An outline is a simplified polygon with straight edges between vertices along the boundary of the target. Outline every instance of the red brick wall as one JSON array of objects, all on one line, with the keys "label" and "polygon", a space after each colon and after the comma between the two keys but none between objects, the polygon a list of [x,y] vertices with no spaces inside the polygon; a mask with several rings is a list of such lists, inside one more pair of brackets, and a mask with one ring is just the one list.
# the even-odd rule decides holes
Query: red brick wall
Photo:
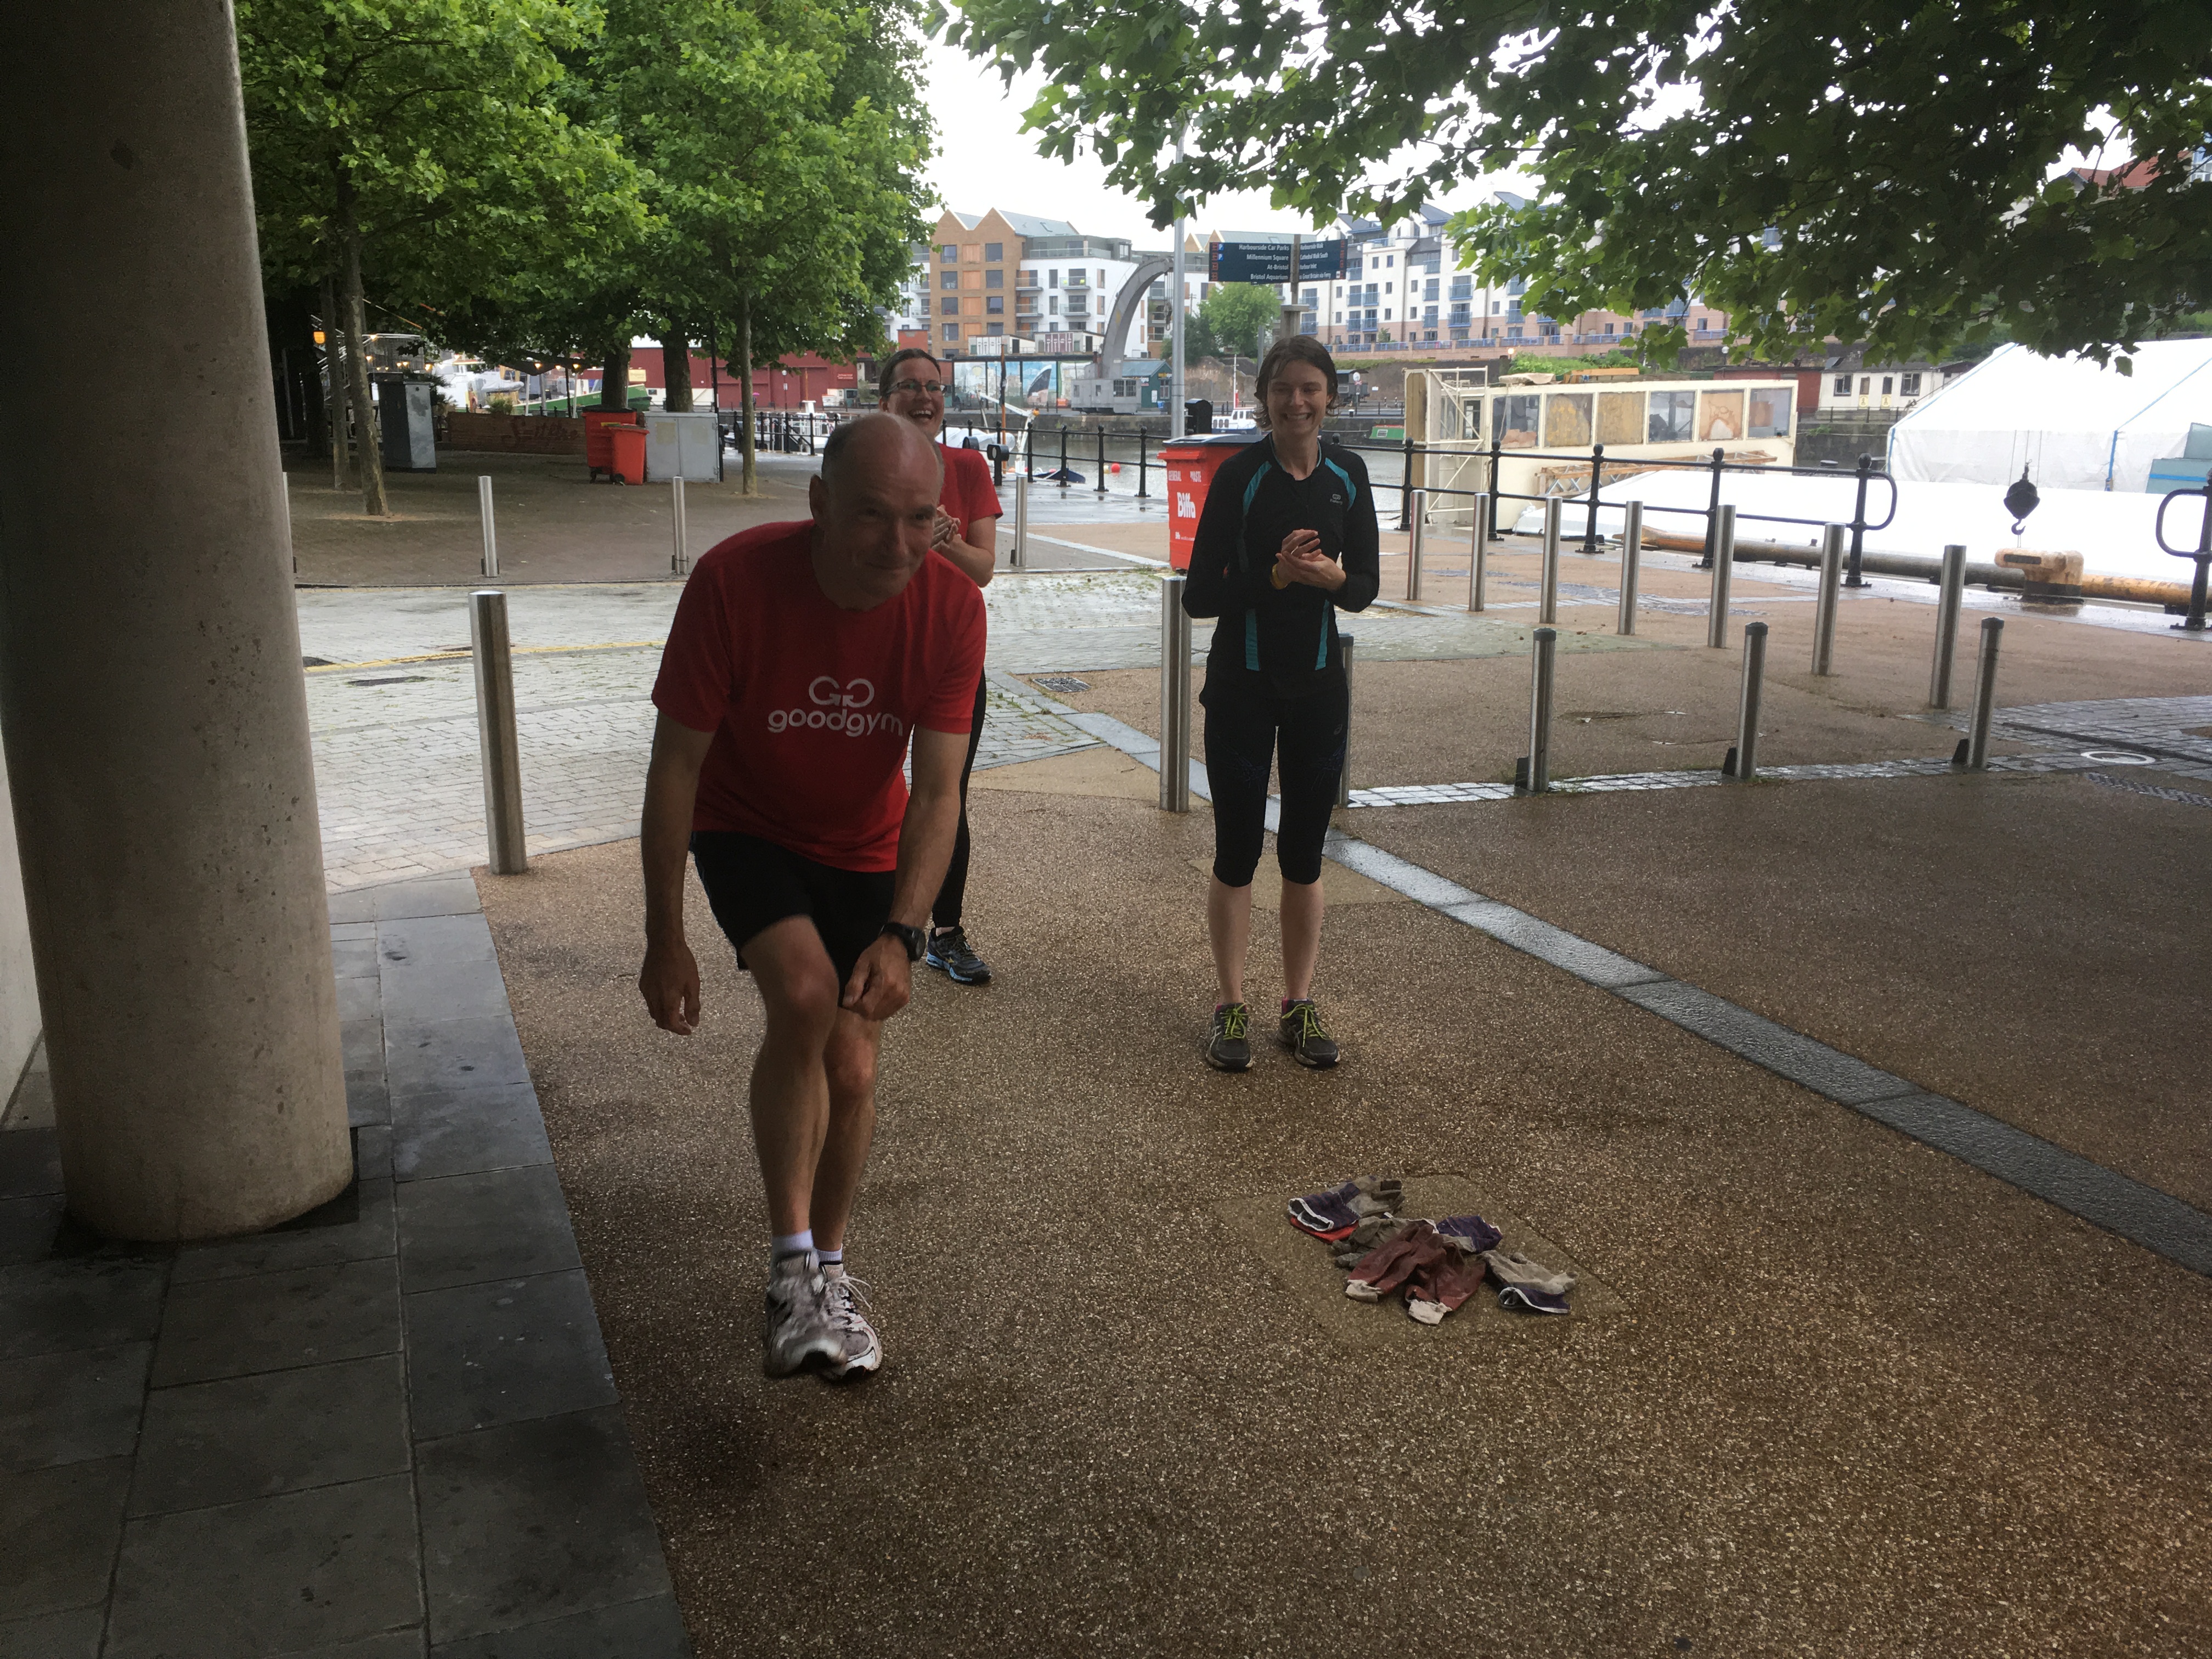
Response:
[{"label": "red brick wall", "polygon": [[585,422],[581,417],[472,413],[455,410],[445,415],[446,433],[441,446],[456,450],[582,455],[585,452]]}]

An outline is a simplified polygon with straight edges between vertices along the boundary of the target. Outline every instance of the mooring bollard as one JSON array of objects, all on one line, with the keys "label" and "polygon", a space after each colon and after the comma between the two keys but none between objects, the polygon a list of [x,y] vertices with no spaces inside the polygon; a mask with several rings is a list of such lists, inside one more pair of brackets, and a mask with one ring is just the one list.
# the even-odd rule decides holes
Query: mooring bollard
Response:
[{"label": "mooring bollard", "polygon": [[1030,478],[1025,472],[1017,475],[1014,483],[1015,507],[1014,543],[1010,556],[1010,567],[1017,570],[1025,567],[1028,521]]},{"label": "mooring bollard", "polygon": [[1353,678],[1355,635],[1340,631],[1335,636],[1340,653],[1346,690],[1347,712],[1345,756],[1338,782],[1335,805],[1340,808],[1349,806],[1351,793],[1350,780],[1352,750],[1349,739]]},{"label": "mooring bollard", "polygon": [[523,873],[526,866],[510,639],[504,591],[480,589],[470,595],[470,619],[478,715],[490,870],[500,875]]},{"label": "mooring bollard", "polygon": [[1481,612],[1486,608],[1486,556],[1492,502],[1488,495],[1478,495],[1474,497],[1470,545],[1470,566],[1468,610],[1471,612]]},{"label": "mooring bollard", "polygon": [[1163,811],[1182,814],[1189,811],[1189,769],[1192,722],[1190,688],[1191,622],[1182,604],[1188,578],[1179,573],[1165,576],[1161,586],[1161,726],[1159,804]]},{"label": "mooring bollard", "polygon": [[2004,623],[2002,617],[1986,617],[1981,621],[1976,689],[1968,737],[1958,743],[1952,763],[1976,771],[1986,769],[2000,643]]},{"label": "mooring bollard", "polygon": [[1549,787],[1549,746],[1553,708],[1553,665],[1557,635],[1554,629],[1539,626],[1533,635],[1529,752],[1520,763],[1516,784],[1528,793],[1547,793]]},{"label": "mooring bollard", "polygon": [[1825,528],[1821,564],[1816,602],[1812,672],[1815,676],[1829,676],[1832,672],[1832,647],[1844,552],[1845,526],[1831,524]]},{"label": "mooring bollard", "polygon": [[1541,558],[1539,622],[1547,625],[1557,622],[1562,502],[1555,496],[1546,501]]},{"label": "mooring bollard", "polygon": [[478,488],[482,543],[481,574],[487,579],[495,579],[499,574],[493,498],[493,481],[489,476],[478,475]]},{"label": "mooring bollard", "polygon": [[680,575],[688,574],[690,567],[689,559],[684,480],[680,475],[672,478],[673,548],[672,561],[672,572]]},{"label": "mooring bollard", "polygon": [[1708,647],[1724,648],[1727,642],[1727,621],[1732,587],[1732,573],[1735,541],[1735,507],[1725,503],[1712,509],[1712,544],[1714,552],[1709,605]]},{"label": "mooring bollard", "polygon": [[1632,500],[1626,504],[1621,548],[1619,607],[1616,632],[1622,636],[1635,635],[1639,580],[1643,502]]},{"label": "mooring bollard", "polygon": [[1961,544],[1948,544],[1943,548],[1939,580],[1936,635],[1929,702],[1935,708],[1948,708],[1950,705],[1950,691],[1955,647],[1956,629],[1962,605],[1966,548]]},{"label": "mooring bollard", "polygon": [[1427,490],[1418,489],[1413,491],[1408,528],[1408,559],[1406,599],[1408,603],[1418,603],[1421,599],[1424,527],[1426,511]]},{"label": "mooring bollard", "polygon": [[1747,623],[1744,631],[1744,653],[1738,742],[1728,753],[1723,772],[1740,781],[1748,781],[1755,775],[1757,750],[1768,626],[1763,620]]}]

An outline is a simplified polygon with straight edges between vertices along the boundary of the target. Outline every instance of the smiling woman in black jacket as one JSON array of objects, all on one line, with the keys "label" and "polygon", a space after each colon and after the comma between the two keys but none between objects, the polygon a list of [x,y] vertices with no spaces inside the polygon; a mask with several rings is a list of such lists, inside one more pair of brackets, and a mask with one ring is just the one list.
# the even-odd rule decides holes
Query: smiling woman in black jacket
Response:
[{"label": "smiling woman in black jacket", "polygon": [[1218,1070],[1243,1071],[1251,1062],[1243,979],[1250,933],[1251,883],[1262,850],[1271,759],[1280,773],[1281,800],[1277,852],[1283,884],[1280,918],[1285,978],[1279,1036],[1303,1066],[1333,1066],[1340,1054],[1310,995],[1322,923],[1322,852],[1346,751],[1349,692],[1336,635],[1336,612],[1364,610],[1379,588],[1378,532],[1370,486],[1358,455],[1321,442],[1322,421],[1336,396],[1338,375],[1331,356],[1310,336],[1279,340],[1261,362],[1257,393],[1267,434],[1220,467],[1211,483],[1195,538],[1183,605],[1193,617],[1218,617],[1203,690],[1205,756],[1214,811],[1217,847],[1208,896],[1208,928],[1220,989],[1205,1058]]}]

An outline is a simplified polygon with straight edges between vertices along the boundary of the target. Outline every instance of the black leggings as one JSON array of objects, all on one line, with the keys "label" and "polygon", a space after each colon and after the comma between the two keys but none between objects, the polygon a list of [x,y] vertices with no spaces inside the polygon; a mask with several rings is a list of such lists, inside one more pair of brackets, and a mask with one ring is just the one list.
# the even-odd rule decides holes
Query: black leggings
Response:
[{"label": "black leggings", "polygon": [[1223,693],[1209,684],[1205,694],[1205,757],[1212,800],[1217,848],[1212,872],[1227,887],[1249,885],[1263,850],[1271,755],[1280,770],[1281,798],[1277,852],[1282,878],[1302,885],[1319,880],[1325,839],[1346,756],[1349,690],[1340,684],[1304,698],[1281,698],[1242,691]]},{"label": "black leggings", "polygon": [[967,811],[968,791],[983,727],[987,699],[987,681],[980,673],[969,741],[959,782],[961,808],[955,844],[945,878],[933,908],[933,921],[937,927],[948,928],[961,925],[970,852],[970,836]]}]

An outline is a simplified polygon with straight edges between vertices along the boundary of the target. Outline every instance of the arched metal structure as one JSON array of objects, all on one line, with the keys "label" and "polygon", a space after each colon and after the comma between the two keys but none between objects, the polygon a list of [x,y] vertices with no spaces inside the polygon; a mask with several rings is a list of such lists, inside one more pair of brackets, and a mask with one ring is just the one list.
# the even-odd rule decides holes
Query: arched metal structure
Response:
[{"label": "arched metal structure", "polygon": [[1140,260],[1116,297],[1103,339],[1104,349],[1093,358],[1093,375],[1105,375],[1107,362],[1125,359],[1127,332],[1152,284],[1171,275],[1173,264],[1170,254],[1148,255]]}]

